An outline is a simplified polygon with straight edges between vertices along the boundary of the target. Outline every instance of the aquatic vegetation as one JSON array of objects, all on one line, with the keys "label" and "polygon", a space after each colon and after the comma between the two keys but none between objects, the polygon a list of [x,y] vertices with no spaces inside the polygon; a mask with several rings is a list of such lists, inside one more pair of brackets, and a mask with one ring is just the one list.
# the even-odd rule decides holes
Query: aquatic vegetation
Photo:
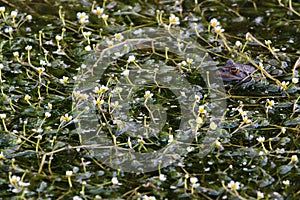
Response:
[{"label": "aquatic vegetation", "polygon": [[[180,199],[298,199],[300,195],[299,150],[300,141],[299,128],[299,69],[300,65],[299,50],[299,3],[290,1],[146,1],[40,1],[11,1],[1,0],[0,7],[0,161],[1,168],[0,181],[1,189],[0,196],[4,198],[33,199]],[[237,63],[250,65],[255,69],[248,74],[249,81],[228,82],[223,86],[223,81],[216,77],[215,71],[231,59]]]}]

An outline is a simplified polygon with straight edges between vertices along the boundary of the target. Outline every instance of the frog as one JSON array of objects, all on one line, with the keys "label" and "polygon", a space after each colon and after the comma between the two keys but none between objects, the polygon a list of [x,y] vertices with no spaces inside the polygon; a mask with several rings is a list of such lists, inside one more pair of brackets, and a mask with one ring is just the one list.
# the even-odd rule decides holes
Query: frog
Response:
[{"label": "frog", "polygon": [[247,78],[255,71],[255,67],[248,65],[242,64],[238,64],[231,60],[231,59],[226,62],[225,66],[223,66],[217,69],[216,74],[216,76],[226,82],[244,82],[249,80],[251,80]]}]

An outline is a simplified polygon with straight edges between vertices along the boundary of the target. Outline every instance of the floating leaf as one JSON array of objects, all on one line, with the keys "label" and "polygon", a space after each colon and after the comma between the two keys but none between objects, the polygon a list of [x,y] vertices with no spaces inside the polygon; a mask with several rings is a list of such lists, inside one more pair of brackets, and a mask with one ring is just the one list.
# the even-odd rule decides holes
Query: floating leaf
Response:
[{"label": "floating leaf", "polygon": [[289,172],[293,169],[294,165],[282,165],[284,166],[280,166],[279,169],[278,168],[280,174],[285,174]]}]

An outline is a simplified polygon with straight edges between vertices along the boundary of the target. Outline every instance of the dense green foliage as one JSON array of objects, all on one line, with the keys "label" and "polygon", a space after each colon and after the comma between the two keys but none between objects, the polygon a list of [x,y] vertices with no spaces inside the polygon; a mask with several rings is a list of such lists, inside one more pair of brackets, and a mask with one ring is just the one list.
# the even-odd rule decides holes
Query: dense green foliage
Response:
[{"label": "dense green foliage", "polygon": [[[300,4],[285,0],[271,1],[238,0],[180,1],[141,1],[87,1],[63,0],[26,1],[18,0],[12,1],[0,0],[0,187],[0,198],[7,199],[218,199],[300,199],[300,173],[298,160],[300,145],[300,108],[299,104],[300,30]],[[157,160],[158,169],[147,172],[137,171],[132,173],[109,164],[100,159],[107,152],[90,149],[86,140],[79,118],[85,115],[95,113],[95,119],[86,118],[86,125],[91,121],[99,124],[97,131],[108,138],[109,151],[119,148],[144,153],[150,153],[169,146],[174,164],[161,168]],[[233,59],[236,63],[251,64],[256,69],[248,82],[226,83],[225,88],[214,77],[215,66],[223,66],[227,59]],[[146,41],[136,48],[127,50],[137,33],[147,27],[155,28],[144,35]],[[135,131],[127,117],[139,123],[147,131],[136,137],[130,134]],[[184,139],[178,142],[176,137],[182,129],[186,129],[184,133],[192,136],[192,140]],[[161,77],[147,83],[148,74],[142,73],[146,65],[149,74]],[[128,94],[132,95],[130,103],[122,105],[125,111],[118,105]],[[164,122],[158,132],[150,126],[155,124],[156,118]],[[85,105],[86,98],[90,100],[92,110],[80,112]],[[192,116],[182,128],[183,112],[188,113]],[[189,141],[179,152],[172,144]],[[154,46],[146,40],[155,37],[161,46]],[[104,48],[109,58],[97,60]],[[173,83],[167,86],[159,85],[161,79]],[[175,36],[157,39],[165,32]],[[136,169],[139,163],[126,163]],[[96,71],[103,68],[99,78]],[[182,55],[174,52],[177,46]],[[178,71],[177,79],[171,74]],[[198,95],[189,97],[190,91]],[[189,53],[188,48],[193,48],[194,52]],[[184,41],[193,41],[193,45]],[[219,101],[223,107],[219,109]],[[92,66],[99,61],[98,66]],[[91,77],[88,83],[84,82]]]}]

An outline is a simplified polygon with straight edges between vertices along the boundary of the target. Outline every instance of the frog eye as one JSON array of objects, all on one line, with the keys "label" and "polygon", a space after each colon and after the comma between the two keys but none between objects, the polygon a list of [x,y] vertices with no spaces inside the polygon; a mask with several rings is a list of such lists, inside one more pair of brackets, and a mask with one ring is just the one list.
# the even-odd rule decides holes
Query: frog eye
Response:
[{"label": "frog eye", "polygon": [[237,67],[231,67],[230,69],[230,73],[231,73],[235,74],[239,72],[239,68]]}]

